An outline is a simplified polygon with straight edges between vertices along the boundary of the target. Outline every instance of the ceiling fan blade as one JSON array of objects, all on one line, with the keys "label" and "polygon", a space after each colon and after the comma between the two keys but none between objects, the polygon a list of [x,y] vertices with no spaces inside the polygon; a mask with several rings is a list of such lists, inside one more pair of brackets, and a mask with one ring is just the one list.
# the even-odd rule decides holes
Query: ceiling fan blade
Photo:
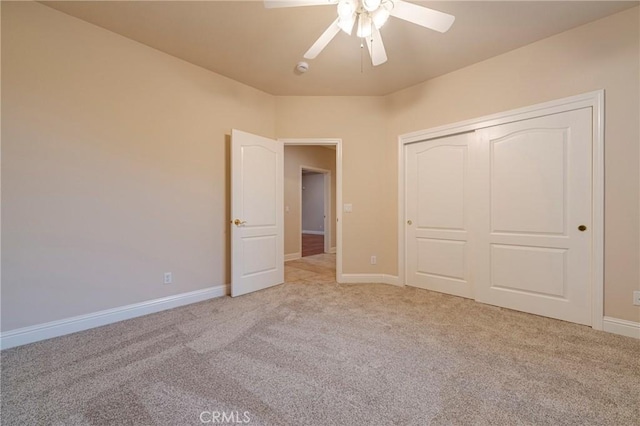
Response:
[{"label": "ceiling fan blade", "polygon": [[380,32],[377,27],[373,26],[372,32],[371,36],[366,38],[367,47],[374,66],[380,65],[386,62],[388,58],[387,57]]},{"label": "ceiling fan blade", "polygon": [[312,59],[316,58],[338,33],[340,31],[339,22],[337,18],[325,31],[304,55],[304,58],[308,59]]},{"label": "ceiling fan blade", "polygon": [[394,8],[389,12],[393,16],[433,30],[443,33],[449,29],[455,20],[454,16],[441,12],[401,0],[393,0]]},{"label": "ceiling fan blade", "polygon": [[265,8],[285,8],[289,7],[310,6],[314,6],[336,4],[338,3],[338,0],[264,0],[264,4]]}]

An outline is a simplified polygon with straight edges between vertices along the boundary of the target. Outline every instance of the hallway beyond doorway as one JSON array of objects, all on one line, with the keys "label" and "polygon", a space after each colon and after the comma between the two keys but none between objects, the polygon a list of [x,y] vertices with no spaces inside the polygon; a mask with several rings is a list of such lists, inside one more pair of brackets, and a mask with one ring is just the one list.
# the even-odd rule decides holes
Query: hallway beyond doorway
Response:
[{"label": "hallway beyond doorway", "polygon": [[291,261],[285,262],[285,283],[336,283],[336,254],[319,254],[310,256]]},{"label": "hallway beyond doorway", "polygon": [[320,235],[303,233],[301,237],[302,241],[302,257],[305,257],[324,253],[324,235]]}]

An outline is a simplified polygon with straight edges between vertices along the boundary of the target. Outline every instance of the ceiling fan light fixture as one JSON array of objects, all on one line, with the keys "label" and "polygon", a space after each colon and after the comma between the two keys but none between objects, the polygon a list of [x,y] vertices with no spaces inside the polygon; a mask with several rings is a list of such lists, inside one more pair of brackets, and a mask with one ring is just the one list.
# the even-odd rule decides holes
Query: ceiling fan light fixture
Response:
[{"label": "ceiling fan light fixture", "polygon": [[372,22],[371,18],[368,14],[360,13],[358,19],[357,37],[362,38],[367,38],[371,36],[372,32]]},{"label": "ceiling fan light fixture", "polygon": [[340,0],[337,7],[338,15],[341,21],[343,20],[350,19],[354,14],[356,10],[356,5],[355,0]]},{"label": "ceiling fan light fixture", "polygon": [[388,59],[381,35],[380,28],[386,23],[390,16],[415,24],[422,27],[444,33],[450,28],[456,18],[452,15],[441,12],[403,0],[264,0],[265,7],[272,8],[306,6],[328,4],[337,5],[337,12],[338,16],[327,28],[313,44],[304,55],[304,59],[315,59],[327,46],[341,30],[350,35],[356,26],[361,48],[366,44],[373,67],[385,63]]},{"label": "ceiling fan light fixture", "polygon": [[356,20],[356,16],[357,15],[353,14],[347,18],[343,19],[344,18],[339,18],[338,23],[339,28],[343,31],[349,35],[351,35]]},{"label": "ceiling fan light fixture", "polygon": [[369,12],[373,12],[379,8],[382,2],[382,0],[362,0],[362,4],[365,10]]},{"label": "ceiling fan light fixture", "polygon": [[390,9],[389,11],[385,6],[381,7],[373,13],[371,17],[376,28],[379,29],[386,23],[390,16]]}]

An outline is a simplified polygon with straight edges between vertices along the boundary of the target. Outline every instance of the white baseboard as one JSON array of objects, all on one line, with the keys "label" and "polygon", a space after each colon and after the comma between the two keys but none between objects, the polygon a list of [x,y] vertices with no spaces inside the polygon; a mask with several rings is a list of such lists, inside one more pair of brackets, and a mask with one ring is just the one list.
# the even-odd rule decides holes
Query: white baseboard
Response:
[{"label": "white baseboard", "polygon": [[322,235],[324,235],[324,231],[318,231],[306,230],[302,230],[302,234]]},{"label": "white baseboard", "polygon": [[301,257],[301,253],[299,252],[297,253],[285,254],[284,256],[284,260],[285,262],[300,259]]},{"label": "white baseboard", "polygon": [[398,277],[390,275],[384,274],[342,274],[341,278],[340,283],[379,283],[392,285],[399,286],[403,286],[399,281]]},{"label": "white baseboard", "polygon": [[222,285],[147,301],[69,318],[8,331],[0,334],[0,349],[6,349],[81,331],[169,309],[227,295],[229,289],[229,285]]},{"label": "white baseboard", "polygon": [[633,338],[640,339],[640,322],[636,322],[625,320],[609,317],[604,317],[603,322],[603,329],[604,331]]},{"label": "white baseboard", "polygon": [[332,247],[330,248],[328,253],[332,254],[336,254],[337,252],[337,251],[336,247]]}]

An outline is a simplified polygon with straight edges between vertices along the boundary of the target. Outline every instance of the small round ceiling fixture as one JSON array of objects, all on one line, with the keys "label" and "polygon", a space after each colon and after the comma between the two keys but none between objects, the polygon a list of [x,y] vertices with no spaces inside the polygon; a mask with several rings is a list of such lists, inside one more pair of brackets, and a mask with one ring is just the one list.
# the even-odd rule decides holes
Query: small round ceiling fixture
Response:
[{"label": "small round ceiling fixture", "polygon": [[296,70],[301,73],[304,73],[308,71],[309,69],[309,65],[307,62],[301,61],[296,66]]}]

